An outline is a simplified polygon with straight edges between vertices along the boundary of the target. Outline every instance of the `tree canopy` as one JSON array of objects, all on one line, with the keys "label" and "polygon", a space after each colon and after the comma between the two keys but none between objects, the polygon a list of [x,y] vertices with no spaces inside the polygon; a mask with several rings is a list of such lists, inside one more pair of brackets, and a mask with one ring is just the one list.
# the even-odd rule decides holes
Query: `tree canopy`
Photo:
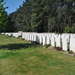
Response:
[{"label": "tree canopy", "polygon": [[75,0],[25,0],[22,5],[23,6],[21,6],[14,12],[13,12],[9,15],[10,23],[11,24],[15,27],[15,31],[19,31],[19,30],[24,31],[31,32],[29,31],[36,32],[57,32],[61,33],[63,32],[67,32],[69,31],[65,30],[69,28],[71,30],[68,32],[75,32]]}]

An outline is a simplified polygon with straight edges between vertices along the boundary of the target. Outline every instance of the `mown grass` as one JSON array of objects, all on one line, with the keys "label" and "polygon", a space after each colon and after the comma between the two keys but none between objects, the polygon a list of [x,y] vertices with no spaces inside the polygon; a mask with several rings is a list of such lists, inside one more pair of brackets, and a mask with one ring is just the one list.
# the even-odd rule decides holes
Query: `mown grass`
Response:
[{"label": "mown grass", "polygon": [[69,56],[65,54],[61,53],[57,51],[50,50],[45,48],[39,47],[37,45],[31,44],[26,41],[18,39],[11,37],[10,37],[3,35],[0,34],[0,75],[75,75],[75,57]]}]

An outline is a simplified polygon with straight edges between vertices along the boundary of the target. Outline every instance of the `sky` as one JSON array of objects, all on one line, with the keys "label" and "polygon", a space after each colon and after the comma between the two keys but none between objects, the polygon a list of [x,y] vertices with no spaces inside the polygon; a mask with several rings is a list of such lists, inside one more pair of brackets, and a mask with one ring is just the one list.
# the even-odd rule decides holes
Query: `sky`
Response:
[{"label": "sky", "polygon": [[6,9],[6,12],[9,14],[16,11],[17,9],[17,7],[18,9],[21,4],[22,6],[23,1],[26,1],[24,0],[3,0],[7,3],[3,6],[6,7],[8,7],[8,9]]}]

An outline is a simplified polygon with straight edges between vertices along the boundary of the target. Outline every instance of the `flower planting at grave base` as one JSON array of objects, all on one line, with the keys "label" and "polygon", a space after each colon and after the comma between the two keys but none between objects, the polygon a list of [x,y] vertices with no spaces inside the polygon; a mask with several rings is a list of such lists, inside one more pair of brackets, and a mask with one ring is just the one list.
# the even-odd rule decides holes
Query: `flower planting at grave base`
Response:
[{"label": "flower planting at grave base", "polygon": [[21,38],[21,40],[25,40],[25,38]]},{"label": "flower planting at grave base", "polygon": [[61,51],[62,50],[61,47],[57,46],[59,47],[55,47],[56,50]]},{"label": "flower planting at grave base", "polygon": [[47,45],[43,45],[47,48],[52,45],[50,44],[45,44]]},{"label": "flower planting at grave base", "polygon": [[67,52],[70,54],[72,54],[75,53],[71,50]]}]

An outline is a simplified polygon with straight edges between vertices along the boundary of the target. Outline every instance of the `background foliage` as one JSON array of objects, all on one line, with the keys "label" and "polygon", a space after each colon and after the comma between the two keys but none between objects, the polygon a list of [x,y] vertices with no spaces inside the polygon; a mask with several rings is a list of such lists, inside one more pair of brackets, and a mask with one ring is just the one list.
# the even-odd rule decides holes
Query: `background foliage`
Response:
[{"label": "background foliage", "polygon": [[[8,19],[9,22],[7,28],[6,32],[7,31],[18,31],[33,32],[51,32],[64,33],[62,32],[68,33],[69,31],[69,33],[73,32],[74,34],[75,30],[75,0],[25,0],[22,5],[23,6],[19,6],[19,7],[16,11],[11,13],[11,14],[8,15]],[[3,27],[7,25],[5,25],[7,22],[4,24],[0,24],[0,26],[4,25]],[[3,18],[6,16],[4,14]],[[7,20],[6,18],[5,20],[3,19],[4,21]],[[2,20],[0,23],[2,22],[4,23]],[[7,14],[6,15],[7,17]]]}]

